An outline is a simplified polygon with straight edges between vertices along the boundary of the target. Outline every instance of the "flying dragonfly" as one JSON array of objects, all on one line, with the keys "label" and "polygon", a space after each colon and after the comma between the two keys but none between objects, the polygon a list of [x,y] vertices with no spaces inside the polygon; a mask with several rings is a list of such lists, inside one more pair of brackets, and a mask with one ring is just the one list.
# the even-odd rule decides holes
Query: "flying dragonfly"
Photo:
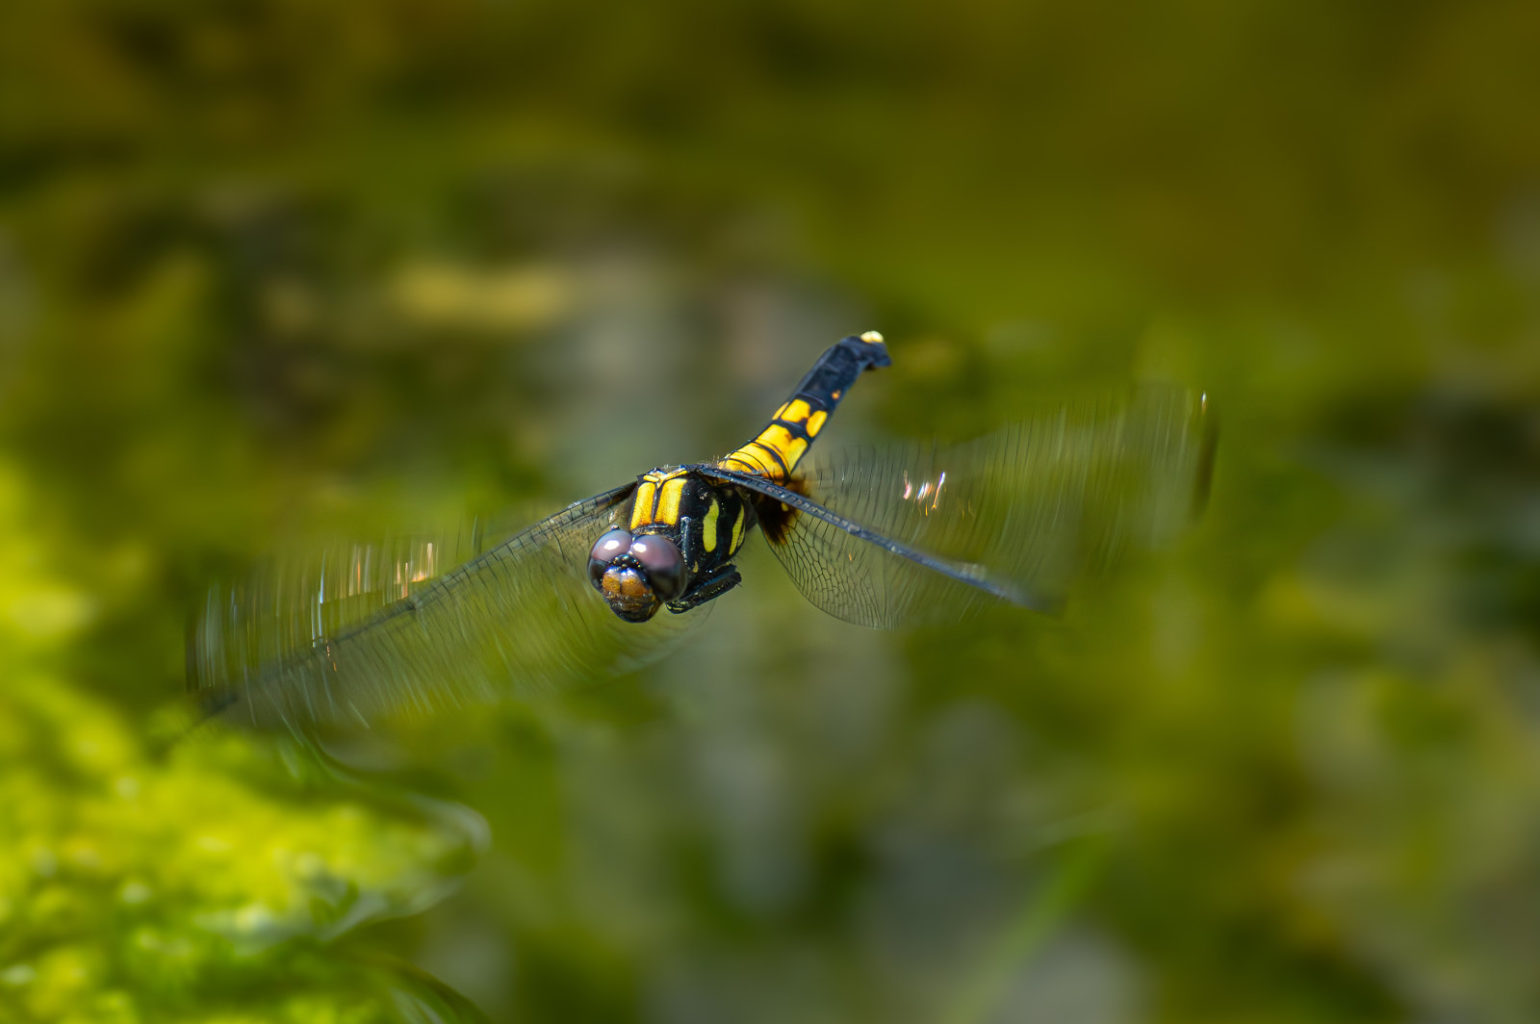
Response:
[{"label": "flying dragonfly", "polygon": [[880,333],[845,336],[823,354],[755,437],[718,459],[661,467],[567,507],[509,536],[477,530],[457,538],[405,538],[384,546],[340,546],[310,562],[211,593],[189,636],[189,684],[208,710],[264,722],[302,723],[374,716],[600,677],[640,662],[704,619],[711,603],[744,582],[736,558],[757,530],[801,593],[816,607],[847,622],[883,629],[956,618],[984,605],[1007,603],[1047,612],[1058,609],[1072,580],[1105,567],[1127,550],[1154,546],[1190,520],[1205,498],[1217,434],[1206,395],[1177,387],[1149,385],[1101,402],[1065,403],[976,440],[950,445],[905,442],[808,454],[852,385],[866,372],[892,362]]}]

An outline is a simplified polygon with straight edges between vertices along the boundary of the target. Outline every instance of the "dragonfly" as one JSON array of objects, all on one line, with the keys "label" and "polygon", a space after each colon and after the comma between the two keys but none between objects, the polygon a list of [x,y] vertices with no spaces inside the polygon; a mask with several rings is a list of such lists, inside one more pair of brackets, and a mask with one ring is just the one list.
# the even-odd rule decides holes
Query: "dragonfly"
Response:
[{"label": "dragonfly", "polygon": [[1059,403],[978,439],[955,444],[910,441],[812,451],[851,387],[868,371],[892,365],[884,337],[871,331],[843,338],[825,351],[758,433],[719,459],[659,467],[511,533],[477,528],[454,537],[405,537],[384,545],[337,545],[311,559],[210,593],[189,634],[189,683],[207,711],[265,722],[358,721],[602,677],[645,662],[703,621],[713,602],[743,584],[738,557],[757,532],[810,604],[851,624],[888,629],[961,618],[983,607],[1003,604],[1054,613],[1074,581],[1104,569],[1130,550],[1152,547],[1176,534],[1203,507],[1218,437],[1206,394],[1183,387],[1146,385],[1106,399]]}]

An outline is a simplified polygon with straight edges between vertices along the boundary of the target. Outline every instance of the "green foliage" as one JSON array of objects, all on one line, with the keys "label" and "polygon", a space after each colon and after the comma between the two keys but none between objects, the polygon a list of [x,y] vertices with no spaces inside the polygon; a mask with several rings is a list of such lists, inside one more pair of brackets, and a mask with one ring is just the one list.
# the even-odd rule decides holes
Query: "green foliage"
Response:
[{"label": "green foliage", "polygon": [[77,641],[92,612],[93,601],[48,570],[50,558],[24,520],[26,494],[13,469],[0,465],[0,556],[13,568],[0,591],[0,648],[6,652],[6,684],[0,699],[0,905],[0,1001],[9,1021],[365,1021],[404,1018],[416,1007],[454,1005],[407,974],[361,960],[336,940],[368,920],[415,912],[434,900],[470,859],[478,838],[435,809],[348,786],[328,771],[297,774],[274,754],[233,733],[176,734],[190,727],[187,715],[157,716],[134,726],[123,713],[60,675],[58,651]]}]

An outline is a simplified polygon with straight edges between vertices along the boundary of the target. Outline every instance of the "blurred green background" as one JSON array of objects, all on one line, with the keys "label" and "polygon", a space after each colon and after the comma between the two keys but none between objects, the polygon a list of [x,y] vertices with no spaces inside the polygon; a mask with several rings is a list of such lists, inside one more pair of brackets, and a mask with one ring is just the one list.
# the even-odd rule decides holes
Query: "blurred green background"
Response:
[{"label": "blurred green background", "polygon": [[[1532,3],[816,4],[385,2],[64,0],[0,5],[0,1019],[22,1021],[329,1020],[1145,1022],[1535,1021],[1540,1007],[1540,126],[1540,10]],[[833,622],[802,602],[769,557],[752,560],[705,635],[649,670],[543,701],[450,713],[397,733],[369,782],[329,774],[284,745],[234,734],[180,744],[183,629],[210,582],[311,529],[369,535],[470,506],[550,510],[659,463],[717,455],[756,428],[812,359],[842,333],[884,331],[896,365],[862,382],[833,429],[843,438],[965,436],[1060,388],[1160,376],[1208,388],[1225,420],[1210,514],[1181,544],[1086,591],[1060,621],[1005,610],[956,628],[887,636]]]}]

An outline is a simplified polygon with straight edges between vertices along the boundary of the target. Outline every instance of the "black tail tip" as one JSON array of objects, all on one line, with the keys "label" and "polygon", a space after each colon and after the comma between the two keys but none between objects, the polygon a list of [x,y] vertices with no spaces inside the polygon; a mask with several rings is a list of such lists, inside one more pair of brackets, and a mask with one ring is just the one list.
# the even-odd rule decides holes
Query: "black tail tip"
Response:
[{"label": "black tail tip", "polygon": [[848,336],[841,341],[858,347],[861,360],[866,369],[891,366],[891,359],[887,351],[884,338],[879,331],[870,330],[861,334]]}]

